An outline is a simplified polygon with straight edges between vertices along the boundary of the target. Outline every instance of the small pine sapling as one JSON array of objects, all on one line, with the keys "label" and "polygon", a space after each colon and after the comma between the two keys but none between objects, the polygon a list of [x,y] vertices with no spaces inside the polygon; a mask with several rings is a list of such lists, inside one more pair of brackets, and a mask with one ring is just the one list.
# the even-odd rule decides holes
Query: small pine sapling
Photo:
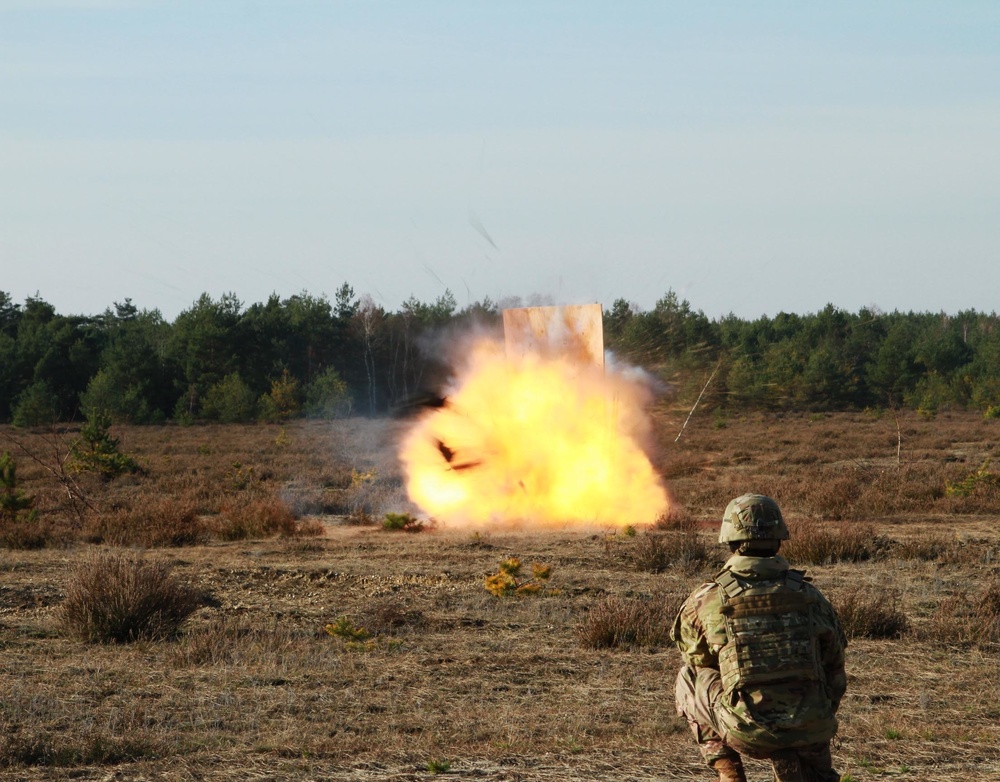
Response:
[{"label": "small pine sapling", "polygon": [[389,531],[399,531],[415,533],[424,531],[429,527],[426,523],[408,513],[394,513],[390,512],[385,514],[382,525],[384,530]]},{"label": "small pine sapling", "polygon": [[989,461],[988,457],[980,468],[955,484],[946,480],[945,495],[951,497],[967,497],[973,495],[981,487],[986,488],[1000,486],[1000,476],[988,470]]},{"label": "small pine sapling", "polygon": [[334,637],[340,638],[346,641],[361,642],[368,640],[371,635],[369,631],[363,627],[356,626],[347,616],[340,616],[334,623],[328,624],[324,628],[326,633]]},{"label": "small pine sapling", "polygon": [[532,563],[532,577],[528,579],[523,578],[521,572],[523,566],[521,560],[516,557],[512,557],[500,562],[498,572],[485,578],[485,589],[497,597],[503,597],[511,595],[519,595],[536,594],[545,589],[547,582],[551,575],[551,565]]},{"label": "small pine sapling", "polygon": [[35,500],[34,496],[27,496],[17,488],[16,463],[9,452],[4,452],[0,457],[0,519],[9,524],[13,524],[23,518],[28,521],[32,521],[36,515],[33,507]]},{"label": "small pine sapling", "polygon": [[445,759],[432,759],[427,762],[426,768],[429,773],[436,774],[445,774],[449,772],[451,768],[451,764],[449,760]]},{"label": "small pine sapling", "polygon": [[72,469],[77,472],[95,472],[102,482],[108,482],[124,473],[144,473],[143,469],[134,458],[121,451],[119,439],[110,433],[111,419],[106,413],[96,412],[91,415],[81,429],[81,437],[71,446]]}]

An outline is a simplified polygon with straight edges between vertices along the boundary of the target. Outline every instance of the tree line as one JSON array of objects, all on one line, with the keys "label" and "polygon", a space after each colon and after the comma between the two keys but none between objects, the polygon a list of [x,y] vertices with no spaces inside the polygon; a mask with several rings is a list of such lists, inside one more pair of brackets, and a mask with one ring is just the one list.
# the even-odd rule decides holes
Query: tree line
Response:
[{"label": "tree line", "polygon": [[[201,296],[170,323],[156,310],[138,309],[128,298],[95,316],[63,315],[37,295],[20,304],[0,290],[0,420],[28,427],[101,416],[132,423],[275,420],[296,416],[328,418],[353,414],[376,415],[404,406],[439,387],[448,370],[434,344],[440,334],[472,326],[500,329],[501,306],[488,299],[460,309],[450,290],[431,303],[409,298],[397,311],[388,311],[344,282],[331,299],[304,293],[245,306],[235,295]],[[932,413],[943,408],[977,408],[990,415],[1000,415],[1000,321],[995,313],[884,313],[868,307],[853,313],[831,306],[806,315],[784,313],[750,320],[732,315],[711,319],[670,290],[648,311],[619,298],[604,313],[605,345],[625,361],[642,366],[684,394],[713,378],[707,403],[719,406],[780,410],[837,410],[907,406]]]}]

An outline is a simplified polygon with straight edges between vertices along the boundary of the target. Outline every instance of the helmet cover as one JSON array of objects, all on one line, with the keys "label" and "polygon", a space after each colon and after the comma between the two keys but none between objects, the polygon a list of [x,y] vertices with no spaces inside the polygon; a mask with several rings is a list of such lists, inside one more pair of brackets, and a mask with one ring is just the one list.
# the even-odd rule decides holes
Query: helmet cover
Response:
[{"label": "helmet cover", "polygon": [[731,501],[725,511],[719,537],[719,543],[766,540],[788,540],[789,531],[776,502],[771,497],[755,494],[745,494]]}]

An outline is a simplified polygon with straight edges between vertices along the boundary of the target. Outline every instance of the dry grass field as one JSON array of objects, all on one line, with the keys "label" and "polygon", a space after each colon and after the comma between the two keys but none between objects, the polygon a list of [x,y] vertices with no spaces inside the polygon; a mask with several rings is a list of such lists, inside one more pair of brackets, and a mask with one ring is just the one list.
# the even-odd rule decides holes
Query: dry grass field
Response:
[{"label": "dry grass field", "polygon": [[[0,558],[0,780],[421,780],[435,777],[492,780],[711,780],[672,701],[679,657],[664,639],[673,609],[725,558],[712,529],[729,499],[748,490],[770,494],[780,501],[797,537],[785,552],[835,602],[850,633],[849,688],[834,749],[835,764],[850,780],[1000,780],[1000,479],[990,471],[1000,422],[962,413],[926,419],[910,414],[696,416],[675,443],[684,414],[656,413],[660,444],[653,459],[671,491],[673,510],[656,529],[464,530],[384,531],[384,513],[409,510],[392,446],[401,422],[357,420],[318,424],[120,429],[121,445],[146,471],[109,481],[67,473],[65,457],[76,431],[47,434],[5,430],[0,445],[17,459],[19,488],[36,499],[37,521],[6,523]],[[114,645],[81,641],[66,623],[64,604],[83,574],[107,565],[95,555],[111,551],[169,566],[177,580],[197,591],[199,606],[175,637]],[[497,598],[485,589],[485,579],[510,557],[552,566],[539,592]],[[767,765],[750,762],[751,780],[771,779]]]}]

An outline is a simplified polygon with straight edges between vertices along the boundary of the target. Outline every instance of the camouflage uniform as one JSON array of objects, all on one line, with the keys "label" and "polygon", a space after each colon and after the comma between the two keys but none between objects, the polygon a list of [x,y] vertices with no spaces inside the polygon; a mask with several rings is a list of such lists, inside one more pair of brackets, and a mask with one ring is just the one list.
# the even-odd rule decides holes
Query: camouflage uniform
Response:
[{"label": "camouflage uniform", "polygon": [[739,765],[739,753],[773,762],[778,778],[783,764],[802,769],[804,779],[839,780],[831,765],[829,743],[838,728],[835,713],[847,687],[844,666],[845,638],[830,602],[781,556],[746,556],[735,554],[715,579],[694,591],[681,608],[670,634],[685,662],[676,681],[677,712],[687,719],[708,765],[728,759]]}]

